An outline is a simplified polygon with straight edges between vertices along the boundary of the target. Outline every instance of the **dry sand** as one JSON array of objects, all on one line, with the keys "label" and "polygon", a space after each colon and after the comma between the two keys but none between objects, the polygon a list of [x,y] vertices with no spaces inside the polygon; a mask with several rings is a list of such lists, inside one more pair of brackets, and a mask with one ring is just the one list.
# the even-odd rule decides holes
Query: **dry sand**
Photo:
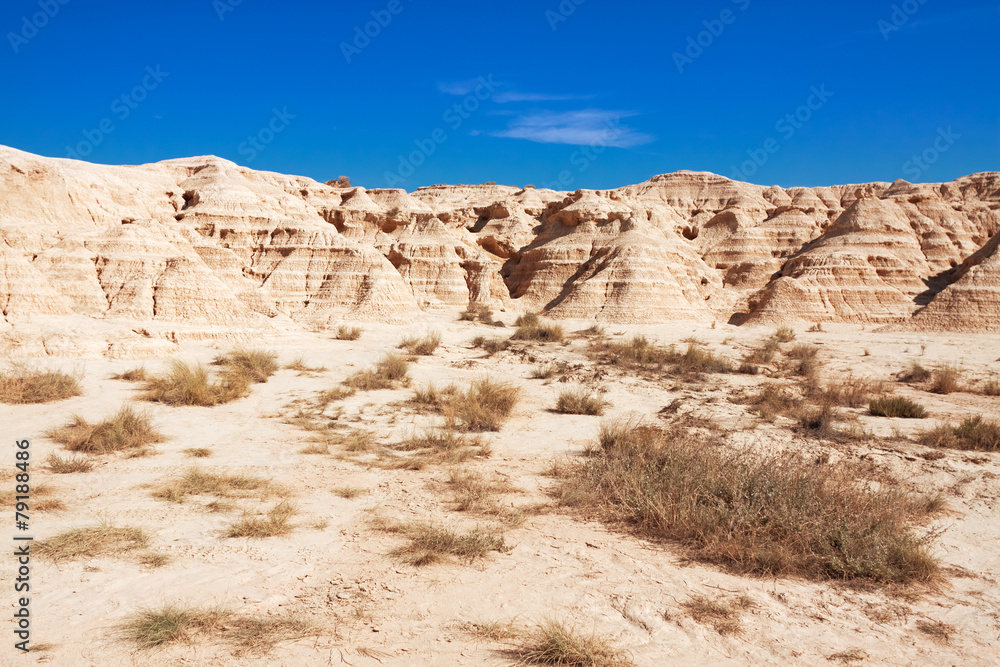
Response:
[{"label": "dry sand", "polygon": [[[43,434],[78,414],[93,420],[108,415],[136,396],[136,385],[108,378],[137,362],[45,359],[37,364],[81,372],[84,396],[46,405],[0,406],[4,441],[31,438],[34,482],[50,484],[67,509],[33,516],[35,539],[102,522],[143,527],[153,535],[151,549],[173,559],[161,568],[143,566],[134,559],[91,559],[54,563],[35,559],[33,575],[33,642],[50,648],[14,659],[9,645],[2,648],[3,664],[102,665],[511,665],[502,643],[478,640],[462,624],[507,621],[526,626],[550,617],[608,637],[641,665],[807,665],[848,663],[889,665],[1000,665],[1000,525],[997,521],[1000,455],[945,450],[938,461],[920,458],[927,449],[908,438],[937,421],[1000,413],[1000,399],[965,393],[938,396],[897,384],[896,393],[918,399],[930,412],[929,420],[883,419],[853,411],[872,436],[845,443],[826,443],[792,434],[782,423],[764,423],[728,398],[763,380],[756,376],[712,375],[699,384],[646,379],[593,365],[580,338],[568,345],[532,344],[522,356],[508,351],[490,358],[468,344],[475,335],[509,335],[511,330],[459,322],[450,314],[423,314],[408,326],[366,324],[360,341],[336,341],[331,334],[281,333],[258,344],[279,353],[282,365],[298,357],[328,371],[306,375],[283,369],[245,399],[213,408],[143,404],[167,438],[149,457],[98,456],[90,473],[55,475],[38,465],[61,448]],[[951,509],[926,528],[937,533],[934,550],[948,575],[939,590],[910,595],[802,580],[743,577],[681,559],[680,551],[557,510],[546,491],[553,481],[544,474],[556,458],[578,455],[596,437],[601,417],[556,414],[552,411],[563,382],[528,379],[534,364],[568,361],[568,379],[607,391],[609,417],[637,413],[655,421],[660,410],[680,398],[678,414],[712,418],[724,428],[731,446],[786,447],[829,452],[832,460],[864,461],[913,488],[944,493]],[[441,420],[403,405],[416,387],[489,377],[517,382],[523,398],[500,433],[486,434],[493,456],[415,471],[383,469],[360,460],[302,453],[312,434],[280,418],[289,403],[337,386],[347,375],[371,365],[406,334],[442,331],[443,347],[413,364],[411,389],[360,392],[342,402],[341,423],[373,430],[384,445]],[[444,485],[452,467],[499,474],[520,491],[503,496],[505,505],[552,507],[504,530],[509,551],[474,561],[414,567],[389,554],[403,539],[371,528],[372,516],[436,520],[455,527],[499,522],[454,511]],[[966,381],[1000,375],[1000,338],[994,335],[871,332],[858,326],[830,324],[823,333],[798,330],[798,341],[820,345],[828,379],[849,374],[888,379],[915,359],[927,366],[958,363]],[[199,639],[141,652],[120,638],[120,627],[135,611],[165,603],[225,607],[241,614],[297,614],[317,624],[310,637],[280,643],[268,654],[237,656],[225,642]],[[243,471],[271,478],[292,490],[299,509],[291,535],[258,540],[222,538],[223,529],[239,512],[208,512],[203,497],[179,505],[154,499],[149,488],[195,465],[225,472]],[[612,337],[639,332],[666,344],[694,336],[734,360],[771,333],[772,329],[675,325],[607,328]],[[682,604],[694,595],[734,597],[744,593],[756,604],[742,617],[743,633],[725,636],[685,615]],[[182,344],[184,360],[208,362],[229,345]],[[946,642],[919,631],[919,621],[944,622],[955,629]],[[348,500],[333,491],[342,486],[362,487],[368,493]],[[194,460],[183,453],[186,448],[211,448],[212,457]],[[3,590],[11,591],[11,559],[5,559]],[[166,358],[143,362],[151,372],[166,367]],[[584,329],[587,322],[565,322],[567,332]],[[14,449],[7,446],[4,467],[12,469]]]}]

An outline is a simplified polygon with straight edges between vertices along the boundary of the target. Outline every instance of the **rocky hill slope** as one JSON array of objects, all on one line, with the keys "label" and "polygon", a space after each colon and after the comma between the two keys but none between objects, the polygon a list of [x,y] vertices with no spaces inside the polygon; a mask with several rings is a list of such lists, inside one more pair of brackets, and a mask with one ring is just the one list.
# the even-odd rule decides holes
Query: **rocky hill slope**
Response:
[{"label": "rocky hill slope", "polygon": [[414,191],[336,187],[301,177],[255,171],[216,157],[186,158],[139,166],[108,166],[40,157],[0,146],[0,308],[6,330],[37,317],[73,315],[123,324],[148,336],[161,323],[181,324],[193,331],[209,332],[236,327],[266,328],[283,321],[323,329],[345,320],[404,321],[420,310],[468,307],[545,311],[549,316],[638,323],[684,320],[731,322],[845,322],[970,331],[1000,331],[1000,273],[997,246],[1000,229],[1000,172],[979,173],[941,184],[879,183],[812,188],[762,187],[707,173],[682,171],[614,190],[563,192],[495,185],[435,185]]}]

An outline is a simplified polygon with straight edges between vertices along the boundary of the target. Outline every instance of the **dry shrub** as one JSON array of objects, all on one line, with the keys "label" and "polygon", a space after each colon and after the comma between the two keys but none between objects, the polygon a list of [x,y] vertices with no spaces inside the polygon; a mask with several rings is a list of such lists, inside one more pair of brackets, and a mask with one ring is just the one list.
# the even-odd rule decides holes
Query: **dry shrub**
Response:
[{"label": "dry shrub", "polygon": [[493,311],[485,307],[480,307],[474,311],[470,310],[463,311],[459,316],[459,321],[476,321],[487,324],[494,324],[493,315]]},{"label": "dry shrub", "polygon": [[720,635],[739,635],[742,631],[740,617],[743,612],[754,607],[754,603],[749,597],[744,595],[732,600],[698,595],[681,604],[689,615],[697,622],[711,624]]},{"label": "dry shrub", "polygon": [[84,457],[63,457],[53,454],[46,460],[50,471],[57,474],[85,473],[90,471],[94,465]]},{"label": "dry shrub", "polygon": [[827,384],[823,389],[816,392],[823,398],[835,405],[854,408],[861,407],[870,402],[872,398],[886,393],[889,389],[884,381],[861,377],[856,377],[852,374]]},{"label": "dry shrub", "polygon": [[428,384],[425,388],[419,388],[414,391],[414,395],[410,402],[415,405],[428,408],[434,410],[441,410],[446,402],[458,392],[458,388],[453,384],[447,386],[441,389],[432,384]]},{"label": "dry shrub", "polygon": [[764,575],[803,575],[817,578],[862,579],[882,583],[930,580],[937,574],[937,561],[929,554],[927,540],[914,534],[911,524],[926,517],[929,505],[892,490],[871,490],[859,485],[846,466],[818,465],[794,455],[754,456],[729,450],[682,429],[637,428],[634,423],[614,422],[602,428],[600,450],[563,471],[565,477],[555,492],[562,503],[598,511],[607,519],[625,522],[644,536],[678,542],[696,559],[728,566],[736,571]]},{"label": "dry shrub", "polygon": [[40,404],[63,400],[83,394],[82,390],[76,377],[60,371],[51,371],[32,369],[16,363],[0,374],[0,403],[13,404]]},{"label": "dry shrub", "polygon": [[454,470],[449,475],[448,484],[453,493],[453,499],[456,511],[495,514],[500,512],[496,496],[517,491],[507,479],[497,475],[487,478],[481,474],[469,471]]},{"label": "dry shrub", "polygon": [[285,365],[285,369],[299,372],[301,374],[310,374],[326,372],[328,369],[324,366],[313,367],[308,365],[302,357],[298,357],[291,362]]},{"label": "dry shrub", "polygon": [[949,643],[951,635],[956,633],[955,627],[949,624],[939,621],[932,621],[918,620],[916,626],[919,631],[938,641],[945,643]]},{"label": "dry shrub", "polygon": [[171,405],[204,406],[208,407],[226,403],[245,397],[248,393],[251,382],[249,376],[241,372],[223,372],[218,380],[211,380],[208,369],[200,364],[189,365],[179,360],[173,360],[165,374],[147,379],[142,399]]},{"label": "dry shrub", "polygon": [[836,422],[841,418],[841,414],[830,400],[820,400],[818,404],[803,404],[797,407],[796,411],[799,423],[810,435],[821,438],[831,438],[839,434],[835,426]]},{"label": "dry shrub", "polygon": [[119,451],[139,449],[164,440],[164,436],[152,426],[151,420],[148,414],[136,411],[130,406],[126,405],[110,418],[96,424],[91,424],[79,416],[74,416],[71,422],[65,426],[49,431],[47,435],[70,451],[92,454],[106,454]]},{"label": "dry shrub", "polygon": [[518,317],[515,323],[516,329],[511,339],[518,340],[541,342],[561,342],[564,337],[564,331],[561,325],[543,322],[537,313],[528,313]]},{"label": "dry shrub", "polygon": [[449,427],[469,431],[499,431],[512,412],[520,397],[520,388],[512,384],[487,379],[474,380],[467,391],[456,393],[444,406],[443,410]]},{"label": "dry shrub", "polygon": [[980,416],[966,418],[959,426],[943,424],[921,434],[921,443],[933,447],[996,452],[1000,450],[1000,423],[987,420]]},{"label": "dry shrub", "polygon": [[376,521],[375,526],[382,531],[402,534],[410,540],[409,544],[393,550],[392,554],[401,557],[412,565],[419,566],[429,565],[443,561],[453,556],[469,562],[484,557],[491,551],[507,551],[503,534],[489,528],[479,527],[463,532],[429,522],[396,522]]},{"label": "dry shrub", "polygon": [[627,667],[634,664],[623,651],[616,648],[606,639],[596,634],[583,634],[556,620],[550,619],[544,621],[526,633],[509,652],[512,658],[516,659],[519,665],[560,665],[582,667]]},{"label": "dry shrub", "polygon": [[269,480],[243,473],[229,474],[212,473],[193,466],[181,475],[162,484],[152,491],[154,498],[171,502],[184,502],[188,496],[209,495],[224,497],[247,495],[247,492],[256,491],[264,493],[282,491]]},{"label": "dry shrub", "polygon": [[359,339],[363,333],[363,329],[360,327],[354,327],[342,325],[338,327],[336,338],[340,340],[354,341]]},{"label": "dry shrub", "polygon": [[979,391],[979,393],[985,396],[992,396],[990,397],[1000,396],[1000,380],[996,379],[990,379],[992,380],[985,381]]},{"label": "dry shrub", "polygon": [[690,342],[685,352],[681,352],[673,345],[667,348],[653,344],[643,336],[637,335],[631,339],[622,343],[596,344],[591,348],[598,351],[605,350],[611,354],[610,362],[635,367],[654,367],[661,368],[665,365],[670,365],[673,373],[688,375],[704,373],[726,373],[734,370],[730,361],[712,352],[695,342]]},{"label": "dry shrub", "polygon": [[796,337],[795,331],[791,328],[787,326],[779,326],[776,330],[772,337],[780,343],[787,343],[793,341]]},{"label": "dry shrub", "polygon": [[265,383],[271,375],[278,371],[280,367],[277,361],[277,354],[269,351],[244,349],[240,348],[216,357],[213,362],[214,365],[223,366],[227,373],[245,377],[249,383]]},{"label": "dry shrub", "polygon": [[440,332],[432,332],[427,334],[423,337],[409,336],[403,339],[398,346],[399,348],[406,349],[409,354],[420,356],[431,356],[441,344],[442,337]]},{"label": "dry shrub", "polygon": [[133,551],[147,548],[150,540],[149,535],[141,528],[114,525],[106,523],[95,527],[72,529],[36,544],[31,550],[40,557],[55,561],[77,560],[85,558],[118,557]]},{"label": "dry shrub", "polygon": [[529,375],[529,379],[541,379],[545,380],[550,379],[563,372],[566,370],[566,363],[556,363],[554,364],[547,364],[534,367]]},{"label": "dry shrub", "polygon": [[869,405],[869,414],[876,416],[881,416],[893,418],[912,418],[921,419],[927,417],[927,412],[925,408],[913,401],[902,397],[884,396],[871,401]]},{"label": "dry shrub", "polygon": [[358,390],[365,391],[395,388],[398,385],[405,385],[409,383],[408,371],[410,362],[403,356],[395,353],[389,353],[371,369],[359,372],[345,379],[344,384]]},{"label": "dry shrub", "polygon": [[294,527],[290,521],[297,511],[296,505],[288,500],[283,500],[274,506],[263,516],[256,516],[247,514],[229,526],[224,534],[225,538],[244,538],[261,539],[285,535],[291,532]]},{"label": "dry shrub", "polygon": [[949,364],[936,369],[934,373],[934,381],[930,389],[933,393],[944,394],[948,394],[961,391],[960,381],[961,372],[958,367]]},{"label": "dry shrub", "polygon": [[369,490],[359,487],[343,486],[332,488],[332,492],[339,497],[346,499],[352,499],[367,494]]},{"label": "dry shrub", "polygon": [[123,372],[111,376],[112,379],[130,382],[142,382],[148,379],[149,375],[145,368],[141,366],[137,367],[134,367]]},{"label": "dry shrub", "polygon": [[922,383],[931,379],[933,373],[925,368],[917,361],[913,360],[908,370],[902,372],[899,376],[899,381],[910,383]]},{"label": "dry shrub", "polygon": [[743,362],[750,366],[757,364],[764,364],[771,363],[774,359],[775,354],[780,350],[779,342],[776,338],[772,337],[766,340],[758,347],[753,349],[743,357]]},{"label": "dry shrub", "polygon": [[427,465],[437,463],[459,463],[474,457],[485,457],[490,455],[491,448],[478,437],[470,437],[448,428],[427,431],[414,435],[396,445],[394,449],[412,454],[400,461],[393,461],[390,467],[413,469],[421,469]]},{"label": "dry shrub", "polygon": [[773,421],[777,416],[789,413],[800,404],[801,399],[786,389],[774,383],[768,383],[762,385],[758,393],[748,398],[749,405],[753,405],[758,416],[767,421]]},{"label": "dry shrub", "polygon": [[190,641],[197,635],[223,639],[232,646],[237,657],[247,654],[266,654],[280,642],[304,637],[312,630],[312,624],[294,615],[257,617],[237,616],[221,608],[209,609],[186,608],[175,605],[166,605],[158,608],[143,610],[131,617],[122,628],[121,636],[144,651],[181,641]]},{"label": "dry shrub", "polygon": [[188,448],[182,451],[185,455],[191,458],[206,458],[212,456],[212,450],[208,448]]},{"label": "dry shrub", "polygon": [[559,413],[583,415],[602,415],[608,403],[601,392],[594,392],[584,387],[563,390],[558,397],[556,409]]},{"label": "dry shrub", "polygon": [[471,342],[472,347],[482,349],[487,352],[489,356],[491,356],[510,347],[510,341],[501,337],[490,337],[476,336]]}]

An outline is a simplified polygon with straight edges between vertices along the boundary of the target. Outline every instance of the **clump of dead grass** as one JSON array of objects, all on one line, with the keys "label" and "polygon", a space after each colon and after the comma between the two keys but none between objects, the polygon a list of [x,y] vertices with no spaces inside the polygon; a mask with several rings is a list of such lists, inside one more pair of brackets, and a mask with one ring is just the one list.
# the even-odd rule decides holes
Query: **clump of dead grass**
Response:
[{"label": "clump of dead grass", "polygon": [[92,470],[93,465],[87,458],[74,456],[64,457],[54,454],[47,459],[47,463],[49,470],[56,474],[62,474],[85,473]]},{"label": "clump of dead grass", "polygon": [[223,372],[217,380],[212,379],[207,368],[200,364],[189,365],[179,360],[172,360],[166,373],[148,378],[141,399],[171,405],[204,406],[209,407],[230,402],[245,397],[249,392],[251,381],[249,376],[242,372]]},{"label": "clump of dead grass", "polygon": [[482,349],[490,356],[509,348],[510,344],[509,340],[501,337],[492,337],[476,336],[471,342],[472,347]]},{"label": "clump of dead grass", "polygon": [[339,340],[355,341],[359,339],[363,332],[362,327],[341,325],[339,326],[335,337]]},{"label": "clump of dead grass", "polygon": [[243,473],[218,473],[210,472],[198,467],[192,467],[180,475],[163,483],[154,489],[153,497],[163,501],[182,503],[190,496],[209,495],[219,497],[245,496],[250,492],[259,492],[263,494],[278,493],[284,491],[270,480]]},{"label": "clump of dead grass", "polygon": [[444,405],[443,410],[448,427],[468,431],[499,431],[520,399],[521,389],[516,385],[484,378],[474,381],[466,391],[456,393]]},{"label": "clump of dead grass", "polygon": [[398,451],[407,452],[408,456],[398,457],[389,461],[389,467],[419,470],[431,464],[447,463],[452,464],[459,463],[475,457],[488,457],[491,453],[491,448],[479,437],[471,437],[449,428],[441,428],[415,433],[392,448]]},{"label": "clump of dead grass", "polygon": [[70,451],[92,454],[107,454],[115,452],[140,449],[155,443],[162,442],[165,438],[152,424],[150,416],[143,412],[137,412],[130,406],[126,405],[115,414],[101,422],[92,425],[80,416],[74,416],[69,424],[49,431],[47,435]]},{"label": "clump of dead grass", "polygon": [[407,522],[376,520],[372,523],[376,528],[385,532],[401,534],[410,540],[408,544],[393,550],[392,554],[415,566],[424,566],[445,561],[454,556],[468,563],[484,557],[493,551],[506,551],[507,547],[502,533],[486,527],[478,526],[466,531],[461,531],[434,523],[413,521]]},{"label": "clump of dead grass", "polygon": [[240,348],[218,356],[214,359],[213,364],[224,367],[228,374],[245,377],[248,383],[265,383],[271,375],[278,371],[280,367],[277,361],[278,355],[270,351],[251,349]]},{"label": "clump of dead grass", "polygon": [[404,349],[411,355],[424,356],[428,356],[433,355],[441,343],[442,337],[440,332],[435,331],[427,334],[422,337],[412,336],[405,337],[397,347]]},{"label": "clump of dead grass", "polygon": [[980,416],[967,417],[960,425],[942,424],[923,433],[920,439],[923,444],[933,447],[994,452],[1000,451],[1000,422],[990,421]]},{"label": "clump of dead grass", "polygon": [[328,369],[324,366],[309,366],[302,357],[298,357],[284,366],[285,369],[295,371],[301,374],[313,374],[326,372]]},{"label": "clump of dead grass", "polygon": [[295,528],[289,521],[298,512],[295,504],[286,499],[275,505],[262,516],[247,514],[231,524],[224,533],[225,538],[241,538],[262,539],[285,535],[291,532]]},{"label": "clump of dead grass", "polygon": [[79,560],[83,558],[120,557],[134,551],[148,548],[150,540],[148,533],[140,528],[103,523],[97,526],[69,530],[37,543],[33,546],[32,551],[42,558],[55,561]]},{"label": "clump of dead grass", "polygon": [[0,374],[0,403],[13,404],[40,404],[63,400],[83,394],[77,377],[60,371],[41,370],[30,368],[22,364],[14,364]]},{"label": "clump of dead grass", "polygon": [[541,342],[559,342],[563,340],[565,334],[561,325],[543,322],[537,313],[527,313],[518,317],[515,322],[516,330],[510,339],[515,340]]},{"label": "clump of dead grass", "polygon": [[772,338],[780,343],[788,343],[792,341],[796,338],[796,333],[791,327],[785,326],[779,326],[773,335]]},{"label": "clump of dead grass", "polygon": [[506,479],[498,475],[488,478],[479,473],[466,470],[452,470],[447,481],[448,486],[453,494],[454,507],[456,511],[489,514],[496,515],[501,513],[497,498],[499,495],[515,492],[516,488]]},{"label": "clump of dead grass", "polygon": [[138,366],[116,374],[111,375],[112,379],[130,382],[141,382],[146,381],[149,377],[148,371],[142,366]]},{"label": "clump of dead grass", "polygon": [[520,665],[560,665],[582,667],[628,667],[634,664],[624,651],[617,648],[607,639],[596,634],[584,634],[561,622],[553,619],[547,619],[522,635],[508,652]]},{"label": "clump of dead grass", "polygon": [[595,343],[591,349],[596,352],[608,352],[607,361],[614,364],[620,364],[627,367],[658,368],[669,366],[672,373],[683,375],[697,375],[703,373],[726,373],[733,372],[733,365],[729,360],[707,349],[697,342],[690,342],[686,350],[682,352],[673,345],[667,348],[654,344],[642,335],[637,335],[625,342]]},{"label": "clump of dead grass", "polygon": [[409,385],[409,362],[404,356],[394,353],[388,353],[374,368],[356,373],[345,380],[343,384],[358,390],[365,391],[395,388],[400,385]]},{"label": "clump of dead grass", "polygon": [[961,377],[961,370],[955,365],[947,364],[938,368],[934,372],[934,380],[930,390],[931,392],[945,395],[956,392],[961,391],[960,379]]},{"label": "clump of dead grass", "polygon": [[876,416],[882,416],[892,418],[909,418],[921,419],[927,417],[927,412],[925,408],[919,404],[909,399],[903,397],[883,396],[871,401],[869,405],[869,414]]},{"label": "clump of dead grass", "polygon": [[817,464],[791,454],[767,456],[725,450],[686,430],[639,427],[632,423],[616,422],[602,428],[600,450],[561,471],[566,476],[554,492],[563,504],[596,510],[609,519],[627,523],[642,535],[682,543],[694,558],[723,565],[738,571],[764,575],[802,575],[814,577],[894,583],[933,580],[939,566],[928,550],[927,540],[913,533],[913,524],[925,518],[929,506],[891,489],[875,491],[859,485],[847,467]]},{"label": "clump of dead grass", "polygon": [[743,595],[730,600],[723,597],[712,597],[700,595],[696,595],[681,604],[688,615],[698,623],[709,624],[721,635],[737,635],[742,633],[740,618],[743,612],[756,606],[750,597]]},{"label": "clump of dead grass", "polygon": [[602,393],[593,391],[585,387],[565,389],[561,392],[557,400],[556,411],[565,414],[589,415],[594,416],[602,415],[608,404]]}]

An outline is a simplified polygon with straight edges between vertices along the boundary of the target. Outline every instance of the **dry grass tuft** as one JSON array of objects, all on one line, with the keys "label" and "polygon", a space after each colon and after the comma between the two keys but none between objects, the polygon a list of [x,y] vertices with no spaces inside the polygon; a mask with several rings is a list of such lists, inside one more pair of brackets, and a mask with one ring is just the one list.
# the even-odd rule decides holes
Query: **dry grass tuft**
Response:
[{"label": "dry grass tuft", "polygon": [[[838,378],[835,382],[830,382],[823,389],[814,388],[813,393],[835,405],[839,406],[855,408],[861,407],[867,404],[874,398],[887,393],[891,390],[884,381],[863,377],[858,377],[850,374],[845,377]],[[807,389],[809,384],[807,380]]]},{"label": "dry grass tuft", "polygon": [[368,494],[368,490],[360,487],[346,486],[332,488],[332,492],[339,497],[346,499],[351,499]]},{"label": "dry grass tuft", "polygon": [[0,374],[0,403],[13,404],[40,404],[63,400],[83,394],[82,390],[76,377],[60,371],[51,371],[32,369],[16,363]]},{"label": "dry grass tuft", "polygon": [[301,374],[312,374],[325,372],[329,369],[324,366],[313,367],[308,365],[302,357],[298,357],[284,366],[285,369],[299,372]]},{"label": "dry grass tuft", "polygon": [[189,365],[179,360],[172,360],[168,371],[162,375],[152,377],[146,381],[145,390],[141,397],[145,400],[171,405],[204,406],[209,407],[233,401],[245,397],[249,392],[250,378],[242,372],[224,372],[217,381],[212,381],[207,368],[199,364]]},{"label": "dry grass tuft", "polygon": [[939,621],[932,621],[918,620],[916,626],[919,631],[929,636],[933,639],[945,643],[949,643],[951,635],[956,633],[955,627],[949,624]]},{"label": "dry grass tuft", "polygon": [[94,454],[106,454],[114,452],[139,449],[164,440],[164,436],[152,426],[149,414],[137,412],[130,406],[126,405],[111,417],[97,424],[91,424],[79,416],[75,416],[71,422],[65,426],[51,430],[47,435],[70,451]]},{"label": "dry grass tuft", "polygon": [[414,469],[421,469],[427,465],[437,463],[459,463],[474,457],[485,457],[490,455],[491,448],[478,437],[471,437],[461,434],[450,428],[444,428],[413,435],[395,446],[395,450],[413,453],[401,461],[395,461],[391,467]]},{"label": "dry grass tuft", "polygon": [[410,402],[415,405],[428,408],[434,410],[440,411],[447,402],[458,393],[458,389],[456,385],[452,384],[440,389],[432,384],[428,384],[424,389],[415,389],[413,397]]},{"label": "dry grass tuft", "polygon": [[467,512],[474,512],[495,515],[501,513],[497,501],[497,495],[515,492],[516,490],[507,479],[495,474],[489,479],[478,473],[469,471],[454,470],[450,473],[447,484],[452,491],[456,511]]},{"label": "dry grass tuft", "polygon": [[543,322],[537,313],[528,313],[518,317],[515,322],[516,330],[510,339],[540,342],[559,342],[563,340],[565,334],[561,325]]},{"label": "dry grass tuft", "polygon": [[50,471],[57,474],[85,473],[92,470],[93,465],[90,461],[83,457],[63,457],[53,454],[46,460]]},{"label": "dry grass tuft", "polygon": [[444,406],[443,410],[449,427],[467,431],[499,431],[506,420],[511,414],[519,399],[521,391],[519,387],[513,384],[495,381],[487,378],[474,381],[466,392],[457,392]]},{"label": "dry grass tuft", "polygon": [[363,329],[360,327],[354,327],[342,325],[338,327],[336,338],[340,340],[354,341],[359,339],[363,333]]},{"label": "dry grass tuft", "polygon": [[134,367],[123,372],[111,376],[112,379],[130,382],[143,382],[149,379],[149,375],[145,368],[141,366],[137,367]]},{"label": "dry grass tuft", "polygon": [[285,535],[291,532],[294,528],[290,521],[297,511],[296,505],[288,500],[283,500],[272,508],[263,516],[245,515],[240,519],[229,526],[223,537],[230,538],[244,538],[261,539]]},{"label": "dry grass tuft", "polygon": [[596,352],[607,352],[609,356],[605,359],[610,363],[623,365],[627,367],[653,368],[662,368],[668,364],[672,373],[685,375],[695,375],[703,373],[728,373],[734,370],[730,361],[706,349],[697,342],[690,342],[684,352],[679,351],[673,344],[668,349],[652,343],[642,335],[637,335],[624,342],[596,343],[590,348]]},{"label": "dry grass tuft", "polygon": [[389,353],[371,369],[358,372],[345,380],[343,384],[358,390],[365,391],[395,388],[398,385],[407,385],[410,381],[408,376],[409,362],[404,356],[394,353]]},{"label": "dry grass tuft", "polygon": [[768,383],[762,385],[758,393],[748,398],[748,403],[754,407],[757,415],[767,421],[773,421],[777,416],[786,414],[794,410],[800,403],[800,399],[788,390],[775,383]]},{"label": "dry grass tuft", "polygon": [[869,414],[876,416],[881,416],[893,418],[910,418],[921,419],[927,417],[927,412],[924,407],[911,400],[901,397],[885,396],[872,400],[869,405]]},{"label": "dry grass tuft", "polygon": [[482,621],[480,622],[468,622],[464,623],[460,626],[463,631],[483,641],[500,642],[511,640],[517,638],[520,634],[519,630],[512,622],[494,621]]},{"label": "dry grass tuft", "polygon": [[269,351],[246,349],[241,348],[216,357],[213,362],[214,365],[223,366],[229,374],[245,377],[249,383],[265,383],[280,367],[277,361],[278,355]]},{"label": "dry grass tuft", "polygon": [[606,639],[595,634],[582,634],[570,627],[558,621],[550,619],[541,623],[523,635],[509,653],[521,665],[558,665],[580,667],[627,667],[634,664],[623,651],[616,648]]},{"label": "dry grass tuft", "polygon": [[501,337],[490,337],[476,336],[471,342],[472,347],[482,349],[490,356],[510,348],[510,341]]},{"label": "dry grass tuft", "polygon": [[393,550],[392,554],[400,557],[414,566],[423,566],[441,562],[453,557],[469,562],[484,557],[493,551],[505,552],[507,548],[502,533],[483,527],[477,527],[465,532],[461,532],[447,527],[427,522],[389,522],[383,521],[374,521],[374,526],[381,531],[402,534],[410,540],[409,544]]},{"label": "dry grass tuft", "polygon": [[555,492],[561,503],[597,510],[610,520],[623,521],[647,537],[674,541],[685,546],[693,558],[760,575],[793,575],[886,583],[933,580],[939,567],[929,552],[926,539],[913,534],[912,524],[925,518],[930,505],[891,490],[874,491],[859,485],[846,466],[819,465],[794,455],[754,456],[726,449],[680,428],[665,430],[618,421],[602,428],[601,450],[563,470],[564,479]]},{"label": "dry grass tuft", "polygon": [[212,456],[212,450],[208,448],[188,448],[182,451],[187,457],[194,458],[206,458]]},{"label": "dry grass tuft", "polygon": [[463,311],[459,316],[459,321],[477,321],[486,324],[494,324],[493,315],[493,311],[485,307],[480,307],[474,311],[470,310]]},{"label": "dry grass tuft", "polygon": [[788,343],[796,339],[796,334],[794,330],[787,326],[779,326],[773,335],[773,338],[780,343]]},{"label": "dry grass tuft", "polygon": [[602,393],[592,391],[584,387],[573,389],[565,389],[559,395],[556,408],[557,412],[566,414],[589,415],[597,416],[603,415],[605,407],[609,405]]},{"label": "dry grass tuft", "polygon": [[221,610],[186,609],[173,605],[168,605],[160,608],[143,610],[131,618],[124,627],[122,634],[125,639],[146,650],[156,648],[173,642],[189,640],[194,633],[215,630],[228,614]]},{"label": "dry grass tuft", "polygon": [[934,373],[934,381],[930,389],[931,392],[945,395],[956,392],[961,391],[960,381],[961,373],[960,369],[956,366],[949,364],[936,369]]},{"label": "dry grass tuft", "polygon": [[310,634],[315,626],[309,621],[294,615],[284,616],[248,617],[233,617],[226,620],[224,638],[235,647],[234,653],[237,657],[247,654],[262,655],[271,651],[278,643],[301,638]]},{"label": "dry grass tuft", "polygon": [[538,379],[547,380],[552,378],[561,373],[565,372],[567,365],[564,363],[555,363],[537,366],[533,368],[529,375],[529,379]]},{"label": "dry grass tuft", "polygon": [[687,601],[682,604],[689,616],[699,623],[709,623],[720,635],[737,635],[742,633],[740,617],[743,612],[756,606],[751,599],[745,595],[731,600],[727,600],[723,598],[712,598],[705,596],[693,596]]},{"label": "dry grass tuft", "polygon": [[898,376],[900,381],[910,383],[921,383],[926,382],[932,378],[933,373],[925,368],[917,361],[912,360],[909,369],[905,371]]},{"label": "dry grass tuft", "polygon": [[441,333],[436,331],[427,334],[423,337],[409,336],[403,339],[397,347],[404,349],[411,355],[424,356],[433,355],[441,343],[442,338]]},{"label": "dry grass tuft", "polygon": [[932,447],[995,452],[1000,450],[1000,422],[986,420],[981,416],[974,416],[966,419],[958,426],[944,424],[925,432],[921,436],[921,443]]},{"label": "dry grass tuft", "polygon": [[269,480],[243,473],[229,474],[221,474],[209,472],[197,467],[192,467],[179,476],[162,484],[153,491],[153,497],[162,500],[179,503],[184,502],[189,496],[210,495],[219,497],[246,496],[250,492],[275,493],[283,491]]},{"label": "dry grass tuft", "polygon": [[78,560],[83,558],[118,557],[133,551],[147,548],[150,540],[149,535],[141,528],[114,525],[106,523],[95,527],[72,529],[36,544],[33,548],[33,552],[46,559],[57,561]]}]

